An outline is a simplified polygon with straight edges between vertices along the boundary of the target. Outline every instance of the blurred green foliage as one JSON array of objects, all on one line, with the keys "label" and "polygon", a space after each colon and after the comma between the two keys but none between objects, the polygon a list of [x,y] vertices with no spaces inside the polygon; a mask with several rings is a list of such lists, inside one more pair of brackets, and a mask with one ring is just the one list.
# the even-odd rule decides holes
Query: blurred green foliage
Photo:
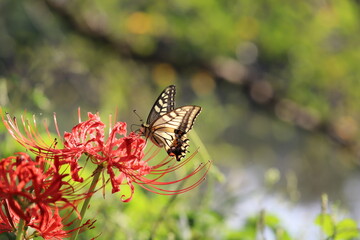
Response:
[{"label": "blurred green foliage", "polygon": [[334,217],[329,214],[322,214],[318,216],[316,220],[316,224],[320,226],[323,231],[326,235],[328,239],[345,240],[358,238],[360,233],[357,224],[357,222],[352,219],[344,219],[336,223],[334,222],[333,218]]},{"label": "blurred green foliage", "polygon": [[[238,205],[255,194],[251,192],[262,188],[266,198],[276,193],[298,204],[316,201],[322,192],[327,192],[332,200],[344,202],[344,207],[358,209],[356,187],[349,190],[352,181],[358,182],[359,142],[360,58],[360,4],[358,0],[326,1],[213,0],[135,1],[123,0],[90,1],[46,0],[40,1],[0,0],[0,104],[3,110],[19,118],[20,114],[41,116],[50,119],[55,111],[61,132],[70,130],[77,122],[77,108],[81,107],[83,113],[100,111],[103,117],[111,112],[119,120],[139,124],[139,119],[132,113],[135,108],[144,120],[154,100],[166,85],[177,84],[177,105],[194,104],[204,107],[195,127],[201,141],[194,139],[195,149],[201,145],[199,156],[211,159],[225,176],[225,181],[221,182],[216,166],[208,176],[209,186],[177,198],[166,212],[162,212],[171,197],[151,195],[138,190],[133,201],[125,204],[109,194],[105,200],[93,201],[94,212],[90,215],[98,218],[97,228],[82,238],[86,240],[102,231],[101,240],[115,235],[119,239],[150,239],[155,224],[159,223],[153,239],[252,239],[260,234],[256,224],[261,219],[244,216],[247,220],[238,230],[230,229],[227,223]],[[355,226],[355,222],[346,221],[334,222],[325,225],[318,223],[329,239],[352,239],[359,235],[334,235],[337,230]],[[2,158],[22,149],[12,141],[8,135],[2,134],[0,143]],[[280,220],[272,222],[266,213],[265,224],[273,236],[279,236],[277,230],[279,226],[287,228]],[[281,239],[291,239],[284,229]],[[272,209],[273,219],[276,219],[277,209]],[[254,205],[253,217],[260,210]]]}]

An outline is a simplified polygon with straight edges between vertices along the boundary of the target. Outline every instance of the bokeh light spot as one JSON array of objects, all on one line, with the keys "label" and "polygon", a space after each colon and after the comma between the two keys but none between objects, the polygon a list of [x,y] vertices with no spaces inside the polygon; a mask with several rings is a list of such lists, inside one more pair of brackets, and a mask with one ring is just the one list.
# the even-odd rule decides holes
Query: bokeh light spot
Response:
[{"label": "bokeh light spot", "polygon": [[126,26],[129,32],[136,34],[147,34],[152,32],[153,30],[153,22],[152,17],[148,14],[141,12],[134,12],[136,13],[132,13],[128,18],[126,24]]},{"label": "bokeh light spot", "polygon": [[259,32],[259,25],[258,20],[252,17],[246,16],[242,18],[241,18],[238,24],[239,33],[240,37],[241,38],[245,40],[251,40],[257,37],[257,36]]},{"label": "bokeh light spot", "polygon": [[166,86],[174,83],[176,79],[177,75],[176,71],[175,70],[170,64],[165,63],[161,63],[159,64],[158,64],[154,67],[152,72],[152,76],[155,82],[160,86]]},{"label": "bokeh light spot", "polygon": [[237,58],[238,58],[240,62],[247,65],[252,64],[255,62],[256,62],[258,55],[258,47],[252,42],[244,42],[238,45],[236,52]]},{"label": "bokeh light spot", "polygon": [[270,100],[273,96],[273,89],[271,85],[268,81],[258,81],[253,84],[252,84],[250,92],[251,96],[255,101],[260,103],[264,103]]},{"label": "bokeh light spot", "polygon": [[201,95],[206,95],[211,94],[214,90],[216,86],[215,81],[211,75],[209,73],[202,71],[203,72],[198,72],[193,75],[191,79],[191,85],[196,94]]},{"label": "bokeh light spot", "polygon": [[356,138],[358,131],[358,125],[356,121],[352,117],[348,116],[342,116],[344,117],[340,117],[336,122],[335,120],[335,131],[338,137],[344,140],[353,140]]},{"label": "bokeh light spot", "polygon": [[237,61],[233,59],[229,58],[217,58],[214,63],[214,66],[216,73],[229,82],[239,84],[243,82],[247,74],[247,70],[246,67]]}]

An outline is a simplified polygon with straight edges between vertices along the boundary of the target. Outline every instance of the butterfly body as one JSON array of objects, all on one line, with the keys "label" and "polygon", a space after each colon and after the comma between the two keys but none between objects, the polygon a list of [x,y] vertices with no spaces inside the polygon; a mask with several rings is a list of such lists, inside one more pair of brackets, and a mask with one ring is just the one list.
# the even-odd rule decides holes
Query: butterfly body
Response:
[{"label": "butterfly body", "polygon": [[146,138],[151,140],[156,146],[165,148],[169,156],[175,157],[179,161],[186,156],[189,140],[186,135],[191,129],[197,116],[201,112],[201,107],[192,105],[180,107],[175,109],[175,102],[174,98],[176,93],[175,86],[171,85],[163,91],[155,102],[152,108],[145,124],[142,124],[141,132]]}]

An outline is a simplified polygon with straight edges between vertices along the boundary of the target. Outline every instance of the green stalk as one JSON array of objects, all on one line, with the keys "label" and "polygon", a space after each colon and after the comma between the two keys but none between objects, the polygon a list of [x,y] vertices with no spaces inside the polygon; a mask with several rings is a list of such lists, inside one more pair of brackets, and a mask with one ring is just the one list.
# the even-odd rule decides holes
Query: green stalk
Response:
[{"label": "green stalk", "polygon": [[22,240],[25,232],[24,230],[25,222],[23,219],[20,219],[18,226],[16,237],[16,240]]},{"label": "green stalk", "polygon": [[103,167],[99,165],[95,171],[94,172],[93,179],[88,192],[91,195],[87,198],[86,198],[83,204],[80,214],[80,218],[78,221],[77,226],[74,227],[77,228],[77,229],[71,237],[70,240],[75,240],[77,237],[79,233],[81,224],[82,224],[82,220],[84,219],[85,213],[88,208],[89,204],[95,188],[98,182],[100,175],[102,171],[101,171]]}]

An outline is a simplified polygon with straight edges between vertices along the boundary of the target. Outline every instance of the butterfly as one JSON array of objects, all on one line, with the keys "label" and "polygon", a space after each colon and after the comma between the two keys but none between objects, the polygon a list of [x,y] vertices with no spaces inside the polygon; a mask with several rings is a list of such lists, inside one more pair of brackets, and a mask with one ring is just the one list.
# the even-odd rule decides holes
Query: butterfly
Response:
[{"label": "butterfly", "polygon": [[186,156],[187,150],[189,146],[189,140],[186,135],[191,129],[197,116],[198,116],[201,110],[201,107],[191,105],[175,108],[175,99],[176,89],[174,85],[166,87],[157,99],[151,109],[148,117],[146,123],[141,125],[140,131],[147,139],[149,138],[156,146],[165,148],[169,156],[175,157],[177,161],[179,161]]}]

